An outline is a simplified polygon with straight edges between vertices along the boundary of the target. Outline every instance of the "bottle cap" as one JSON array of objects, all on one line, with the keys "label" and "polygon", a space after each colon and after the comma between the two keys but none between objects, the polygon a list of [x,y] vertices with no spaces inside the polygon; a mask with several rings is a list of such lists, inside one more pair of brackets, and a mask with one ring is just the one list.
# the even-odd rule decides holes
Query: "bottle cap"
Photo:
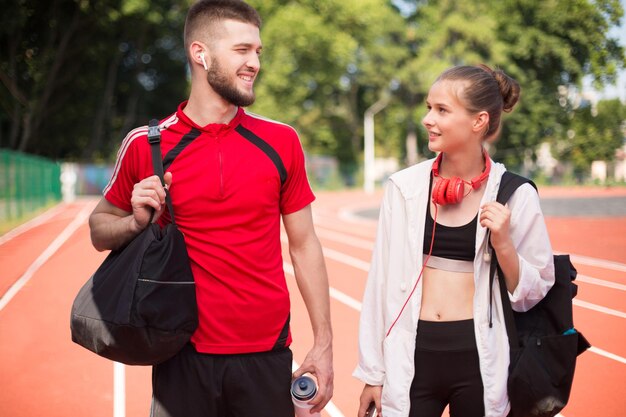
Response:
[{"label": "bottle cap", "polygon": [[300,376],[293,381],[291,387],[291,393],[294,398],[301,401],[305,401],[314,398],[317,392],[317,387],[314,381],[311,377],[305,376]]}]

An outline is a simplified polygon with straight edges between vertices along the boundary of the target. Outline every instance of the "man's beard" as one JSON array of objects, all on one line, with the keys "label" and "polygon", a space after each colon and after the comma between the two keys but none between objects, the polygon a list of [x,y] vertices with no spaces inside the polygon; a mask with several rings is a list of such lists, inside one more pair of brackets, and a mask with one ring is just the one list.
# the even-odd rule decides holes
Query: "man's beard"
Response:
[{"label": "man's beard", "polygon": [[242,107],[248,106],[254,103],[255,99],[254,91],[249,94],[246,94],[238,90],[234,84],[229,82],[227,74],[224,72],[215,59],[212,59],[211,65],[207,73],[207,80],[212,89],[227,101],[234,105]]}]

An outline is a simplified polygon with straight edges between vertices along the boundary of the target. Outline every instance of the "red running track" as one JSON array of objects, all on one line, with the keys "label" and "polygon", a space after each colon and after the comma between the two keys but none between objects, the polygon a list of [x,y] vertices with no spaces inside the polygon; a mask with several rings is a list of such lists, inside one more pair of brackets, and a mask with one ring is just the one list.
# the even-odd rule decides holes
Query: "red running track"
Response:
[{"label": "red running track", "polygon": [[[113,416],[113,364],[70,342],[69,311],[76,292],[106,255],[95,251],[90,244],[86,217],[96,200],[81,200],[74,203],[60,205],[24,227],[0,236],[0,416],[14,417],[39,416]],[[579,272],[579,292],[575,309],[575,324],[594,345],[594,350],[584,353],[579,359],[571,400],[561,415],[568,417],[623,417],[626,404],[626,291],[626,216],[607,218],[546,218],[555,251],[572,253]],[[317,232],[323,245],[331,284],[331,302],[334,336],[335,395],[324,415],[333,417],[355,416],[362,384],[351,376],[357,360],[357,336],[360,302],[365,283],[376,227],[375,221],[356,218],[349,214],[356,209],[378,207],[381,192],[369,196],[360,191],[320,192],[313,208]],[[125,367],[125,416],[148,417],[150,398],[150,369],[146,367]],[[294,360],[301,363],[312,341],[308,317],[289,269],[289,258],[285,250],[283,254],[292,298],[292,323]],[[605,196],[608,191],[594,191],[594,195]],[[568,195],[568,190],[558,190],[559,196]]]}]

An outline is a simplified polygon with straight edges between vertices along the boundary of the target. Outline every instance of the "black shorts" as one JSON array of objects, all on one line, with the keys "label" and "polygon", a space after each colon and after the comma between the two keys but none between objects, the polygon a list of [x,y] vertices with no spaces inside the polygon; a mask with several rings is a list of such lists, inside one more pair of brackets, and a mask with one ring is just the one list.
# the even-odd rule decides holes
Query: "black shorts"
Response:
[{"label": "black shorts", "polygon": [[409,417],[440,417],[448,404],[451,417],[484,417],[483,385],[480,371],[478,354],[476,345],[473,319],[460,321],[440,322],[419,321],[416,341],[415,360],[415,375],[410,390],[411,407]]},{"label": "black shorts", "polygon": [[219,355],[199,353],[189,344],[177,355],[165,362],[154,367],[152,377],[153,395],[150,417],[294,417],[294,410],[290,392],[293,352],[288,348],[277,351],[235,355]]}]

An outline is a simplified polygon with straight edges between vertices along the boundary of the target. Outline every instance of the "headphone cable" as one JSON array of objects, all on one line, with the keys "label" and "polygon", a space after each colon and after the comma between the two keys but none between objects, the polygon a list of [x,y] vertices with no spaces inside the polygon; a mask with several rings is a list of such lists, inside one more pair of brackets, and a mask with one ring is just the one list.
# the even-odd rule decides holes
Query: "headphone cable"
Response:
[{"label": "headphone cable", "polygon": [[432,253],[434,242],[436,226],[437,222],[438,206],[437,204],[433,202],[435,209],[435,214],[433,223],[432,234],[430,245],[429,252],[421,268],[420,272],[416,281],[410,293],[400,311],[387,332],[384,338],[388,337],[391,331],[401,316],[409,301],[414,293],[421,278],[424,270]]}]

